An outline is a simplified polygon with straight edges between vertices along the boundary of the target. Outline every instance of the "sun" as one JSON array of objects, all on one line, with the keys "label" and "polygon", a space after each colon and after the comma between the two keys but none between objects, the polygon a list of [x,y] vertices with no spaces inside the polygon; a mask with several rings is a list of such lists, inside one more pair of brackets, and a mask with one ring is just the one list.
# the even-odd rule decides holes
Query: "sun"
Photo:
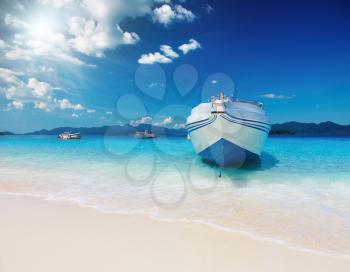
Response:
[{"label": "sun", "polygon": [[45,37],[49,35],[50,34],[52,29],[51,28],[48,24],[40,23],[39,23],[32,26],[30,31],[32,36],[40,39]]},{"label": "sun", "polygon": [[57,31],[57,27],[58,25],[55,19],[54,18],[44,17],[39,17],[31,22],[29,25],[29,34],[32,39],[39,40],[45,40],[49,39],[49,37]]}]

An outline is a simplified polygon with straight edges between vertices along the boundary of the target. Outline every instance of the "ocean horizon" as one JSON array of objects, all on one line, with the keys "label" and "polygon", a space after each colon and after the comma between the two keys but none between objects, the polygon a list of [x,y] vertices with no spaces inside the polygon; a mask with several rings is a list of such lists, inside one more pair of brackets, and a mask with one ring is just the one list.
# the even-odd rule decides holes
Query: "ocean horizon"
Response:
[{"label": "ocean horizon", "polygon": [[[125,124],[109,125],[94,127],[71,127],[67,126],[63,127],[57,127],[50,129],[43,129],[18,133],[7,131],[0,132],[0,136],[7,135],[57,135],[65,131],[76,133],[80,133],[83,135],[105,135],[107,134],[111,136],[127,136],[134,135],[135,131],[153,130],[158,136],[175,137],[187,137],[188,131],[183,127],[173,127],[159,124],[145,123],[135,125],[124,123]],[[300,137],[350,137],[350,124],[341,124],[330,121],[326,121],[317,123],[290,121],[288,122],[272,124],[269,136]]]},{"label": "ocean horizon", "polygon": [[182,138],[171,138],[163,137],[153,140],[136,139],[132,137],[86,136],[77,141],[60,141],[54,136],[1,136],[0,141],[0,193],[38,196],[54,201],[71,201],[103,211],[132,214],[143,214],[159,220],[189,221],[206,224],[228,231],[243,232],[258,238],[280,241],[294,247],[341,255],[350,255],[350,197],[347,193],[350,188],[350,138],[272,137],[267,140],[260,162],[237,169],[231,168],[221,168],[203,162],[195,153],[190,142]]}]

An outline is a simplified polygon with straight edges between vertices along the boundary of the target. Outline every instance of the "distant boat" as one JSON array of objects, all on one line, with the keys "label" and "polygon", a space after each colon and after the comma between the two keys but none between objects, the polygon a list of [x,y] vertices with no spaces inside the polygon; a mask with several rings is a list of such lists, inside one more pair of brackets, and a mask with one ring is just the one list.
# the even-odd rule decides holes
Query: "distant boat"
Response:
[{"label": "distant boat", "polygon": [[244,101],[226,97],[222,91],[218,97],[213,97],[210,102],[200,104],[192,109],[191,115],[187,119],[186,127],[193,145],[197,154],[201,156],[204,160],[212,162],[220,166],[234,166],[239,167],[247,161],[259,158],[265,141],[270,131],[270,125],[267,119],[262,103],[249,101]]},{"label": "distant boat", "polygon": [[139,132],[136,132],[134,136],[136,137],[134,138],[140,138],[144,139],[155,138],[157,137],[155,133],[151,131],[147,130],[146,130],[142,132],[137,131]]},{"label": "distant boat", "polygon": [[75,133],[65,132],[58,135],[58,137],[59,139],[64,140],[80,139],[81,139],[81,137],[80,133]]}]

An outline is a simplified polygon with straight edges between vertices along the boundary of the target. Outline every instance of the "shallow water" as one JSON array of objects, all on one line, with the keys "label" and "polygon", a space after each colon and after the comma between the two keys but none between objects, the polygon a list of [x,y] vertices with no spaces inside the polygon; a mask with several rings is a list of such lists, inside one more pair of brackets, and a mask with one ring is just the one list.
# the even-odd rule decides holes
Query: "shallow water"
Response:
[{"label": "shallow water", "polygon": [[0,136],[0,192],[43,196],[49,199],[74,201],[106,211],[147,214],[158,219],[195,221],[234,231],[243,231],[258,237],[284,241],[293,246],[341,254],[350,254],[350,138],[270,138],[266,143],[260,164],[249,165],[239,169],[221,169],[222,177],[218,178],[220,170],[216,167],[202,162],[194,152],[190,142],[182,138],[148,140],[136,139],[129,137],[107,137],[91,136],[75,141],[60,141],[54,136]]}]

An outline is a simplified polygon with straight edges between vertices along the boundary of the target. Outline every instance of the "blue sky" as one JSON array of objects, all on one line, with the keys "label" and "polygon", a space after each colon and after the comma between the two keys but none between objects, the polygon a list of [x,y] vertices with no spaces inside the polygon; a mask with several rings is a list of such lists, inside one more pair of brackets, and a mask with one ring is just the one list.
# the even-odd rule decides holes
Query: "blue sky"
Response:
[{"label": "blue sky", "polygon": [[332,121],[344,124],[350,123],[350,31],[350,4],[345,0],[323,1],[269,1],[235,0],[231,1],[181,0],[35,0],[31,1],[0,1],[0,131],[7,130],[19,132],[62,126],[96,126],[127,123],[135,124],[144,122],[181,128],[191,108],[221,90],[243,99],[257,100],[263,102],[272,123],[295,120],[306,122]]}]

